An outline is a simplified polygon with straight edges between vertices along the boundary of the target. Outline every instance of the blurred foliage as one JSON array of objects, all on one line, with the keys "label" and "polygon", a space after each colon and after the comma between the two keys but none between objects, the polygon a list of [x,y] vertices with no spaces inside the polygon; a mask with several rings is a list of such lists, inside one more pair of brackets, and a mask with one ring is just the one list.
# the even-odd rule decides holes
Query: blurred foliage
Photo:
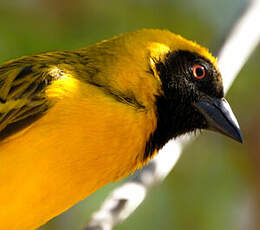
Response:
[{"label": "blurred foliage", "polygon": [[[258,176],[260,172],[260,116],[259,91],[258,87],[260,82],[259,73],[260,47],[256,51],[242,70],[227,97],[239,121],[243,131],[245,143],[240,145],[222,136],[206,132],[186,149],[172,173],[162,185],[154,189],[142,206],[126,221],[116,228],[117,230],[148,229],[161,229],[226,230],[246,230],[260,229],[260,182]],[[185,1],[177,0],[112,0],[108,1],[102,0],[1,0],[0,5],[0,62],[24,55],[50,50],[69,49],[78,48],[112,36],[117,34],[142,28],[167,28],[199,43],[210,48],[214,53],[223,40],[230,27],[246,4],[246,0],[214,0],[210,1],[204,0]],[[44,226],[40,230],[65,230],[78,229],[84,225],[90,216],[100,205],[108,193],[116,184],[110,184]]]}]

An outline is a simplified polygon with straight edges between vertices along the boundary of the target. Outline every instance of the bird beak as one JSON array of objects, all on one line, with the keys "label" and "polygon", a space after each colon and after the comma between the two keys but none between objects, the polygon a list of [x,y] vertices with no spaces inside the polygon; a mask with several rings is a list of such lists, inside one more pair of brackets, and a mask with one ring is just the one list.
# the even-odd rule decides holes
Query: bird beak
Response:
[{"label": "bird beak", "polygon": [[242,136],[240,128],[236,119],[228,103],[224,98],[220,99],[205,96],[198,102],[193,104],[205,118],[208,124],[208,128],[207,129],[215,131],[223,134],[241,143],[242,143]]}]

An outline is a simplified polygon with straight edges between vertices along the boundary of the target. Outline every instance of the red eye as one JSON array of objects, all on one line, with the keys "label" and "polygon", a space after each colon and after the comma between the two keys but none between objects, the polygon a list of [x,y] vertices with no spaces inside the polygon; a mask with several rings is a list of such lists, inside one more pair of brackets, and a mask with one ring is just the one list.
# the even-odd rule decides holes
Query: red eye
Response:
[{"label": "red eye", "polygon": [[203,79],[206,75],[206,71],[205,67],[199,64],[194,64],[192,68],[193,76],[198,79]]}]

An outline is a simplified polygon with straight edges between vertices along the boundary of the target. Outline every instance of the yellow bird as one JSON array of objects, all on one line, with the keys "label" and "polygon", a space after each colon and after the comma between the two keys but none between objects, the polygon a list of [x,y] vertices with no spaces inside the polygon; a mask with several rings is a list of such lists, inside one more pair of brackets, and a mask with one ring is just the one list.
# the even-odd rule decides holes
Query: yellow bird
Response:
[{"label": "yellow bird", "polygon": [[210,129],[224,134],[242,142],[240,130],[232,111],[223,97],[223,89],[221,77],[215,59],[208,50],[191,41],[165,30],[146,29],[120,35],[74,51],[53,51],[19,58],[0,65],[0,229],[9,230],[28,230],[35,229],[66,210],[104,185],[128,175],[148,162],[167,141],[180,135],[200,129]]}]

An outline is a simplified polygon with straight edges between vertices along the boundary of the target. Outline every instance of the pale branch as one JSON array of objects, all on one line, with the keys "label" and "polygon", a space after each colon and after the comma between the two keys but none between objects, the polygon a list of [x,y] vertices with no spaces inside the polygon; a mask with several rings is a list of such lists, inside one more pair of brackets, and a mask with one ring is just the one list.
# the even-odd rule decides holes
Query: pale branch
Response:
[{"label": "pale branch", "polygon": [[254,1],[249,1],[249,5],[245,11],[233,27],[233,28],[219,52],[219,58],[218,65],[220,69],[222,74],[225,92],[228,91],[237,75],[252,53],[258,44],[260,40],[260,0],[252,0]]},{"label": "pale branch", "polygon": [[[170,172],[179,158],[184,147],[194,138],[190,136],[186,136],[176,140],[168,142],[154,159],[145,167],[136,173],[133,177],[111,192],[99,210],[93,214],[92,218],[84,229],[87,230],[111,230],[116,225],[120,223],[133,213],[138,206],[142,203],[150,189],[152,187],[162,182]],[[225,92],[227,92],[240,70],[246,62],[248,58],[260,41],[260,0],[252,0],[243,15],[238,19],[221,49],[219,55],[219,67],[222,73]]]}]

